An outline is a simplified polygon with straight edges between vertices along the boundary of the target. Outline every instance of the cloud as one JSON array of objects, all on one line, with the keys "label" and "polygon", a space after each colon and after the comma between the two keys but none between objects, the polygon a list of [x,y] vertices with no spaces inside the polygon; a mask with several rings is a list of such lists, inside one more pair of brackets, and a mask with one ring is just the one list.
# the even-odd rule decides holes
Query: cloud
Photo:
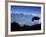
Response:
[{"label": "cloud", "polygon": [[32,25],[39,24],[41,23],[41,20],[34,20],[32,23]]},{"label": "cloud", "polygon": [[32,16],[35,16],[40,17],[42,15],[40,14],[32,13]]}]

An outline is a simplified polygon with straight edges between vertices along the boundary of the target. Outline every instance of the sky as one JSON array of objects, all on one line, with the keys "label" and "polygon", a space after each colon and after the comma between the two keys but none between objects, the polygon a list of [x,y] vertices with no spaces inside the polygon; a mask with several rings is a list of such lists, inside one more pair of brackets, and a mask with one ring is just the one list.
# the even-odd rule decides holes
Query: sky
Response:
[{"label": "sky", "polygon": [[[22,27],[25,24],[30,26],[34,24],[37,22],[37,23],[40,23],[40,19],[39,22],[38,22],[38,20],[37,20],[32,23],[32,15],[34,15],[34,16],[40,16],[41,15],[41,7],[36,7],[36,6],[16,6],[16,5],[13,5],[11,6],[11,13],[16,15],[13,15],[11,19],[12,19],[12,21],[15,21],[18,22]],[[23,14],[22,16],[21,14]],[[17,14],[17,15],[16,14]],[[20,14],[20,15],[19,15]]]},{"label": "sky", "polygon": [[19,13],[28,14],[33,14],[31,13],[40,14],[41,12],[41,7],[31,6],[20,6],[12,5],[11,8],[11,13],[16,13],[21,14]]}]

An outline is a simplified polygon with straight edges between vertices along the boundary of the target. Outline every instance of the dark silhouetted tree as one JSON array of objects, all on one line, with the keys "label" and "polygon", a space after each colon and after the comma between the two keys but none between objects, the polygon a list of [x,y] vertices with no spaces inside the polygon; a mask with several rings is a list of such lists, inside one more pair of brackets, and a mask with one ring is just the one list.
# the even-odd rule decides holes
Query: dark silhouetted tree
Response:
[{"label": "dark silhouetted tree", "polygon": [[39,18],[41,17],[36,17],[36,16],[32,18],[32,21],[37,20],[41,19]]}]

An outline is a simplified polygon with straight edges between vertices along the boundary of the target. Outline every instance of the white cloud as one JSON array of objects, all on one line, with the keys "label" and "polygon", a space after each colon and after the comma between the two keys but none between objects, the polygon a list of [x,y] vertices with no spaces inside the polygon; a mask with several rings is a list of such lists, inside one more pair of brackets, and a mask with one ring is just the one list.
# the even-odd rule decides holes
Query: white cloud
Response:
[{"label": "white cloud", "polygon": [[42,15],[40,14],[32,13],[32,16],[35,16],[40,17]]},{"label": "white cloud", "polygon": [[41,22],[40,18],[39,20],[34,20],[32,23],[32,25],[38,24],[42,23]]}]

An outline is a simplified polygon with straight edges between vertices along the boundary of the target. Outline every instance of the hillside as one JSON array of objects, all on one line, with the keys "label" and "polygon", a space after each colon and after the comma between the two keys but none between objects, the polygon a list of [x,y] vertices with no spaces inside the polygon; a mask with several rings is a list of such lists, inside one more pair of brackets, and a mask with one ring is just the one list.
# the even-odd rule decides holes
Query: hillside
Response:
[{"label": "hillside", "polygon": [[41,24],[38,24],[30,26],[24,25],[23,27],[19,26],[19,24],[15,22],[14,22],[12,23],[11,24],[11,31],[24,31],[28,30],[26,31],[31,30],[40,30],[41,28]]}]

